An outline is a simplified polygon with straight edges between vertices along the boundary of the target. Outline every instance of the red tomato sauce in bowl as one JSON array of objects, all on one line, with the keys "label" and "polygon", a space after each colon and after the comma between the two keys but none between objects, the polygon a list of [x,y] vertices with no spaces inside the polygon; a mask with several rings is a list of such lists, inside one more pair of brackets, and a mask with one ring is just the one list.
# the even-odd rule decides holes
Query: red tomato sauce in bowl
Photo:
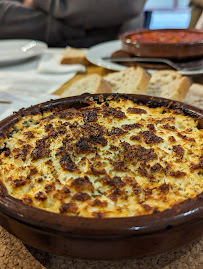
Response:
[{"label": "red tomato sauce in bowl", "polygon": [[158,31],[154,30],[154,31],[145,32],[141,32],[133,34],[129,37],[130,40],[135,41],[141,43],[161,43],[165,44],[174,43],[186,43],[197,42],[203,40],[203,33],[193,32],[181,30],[177,31],[169,30]]}]

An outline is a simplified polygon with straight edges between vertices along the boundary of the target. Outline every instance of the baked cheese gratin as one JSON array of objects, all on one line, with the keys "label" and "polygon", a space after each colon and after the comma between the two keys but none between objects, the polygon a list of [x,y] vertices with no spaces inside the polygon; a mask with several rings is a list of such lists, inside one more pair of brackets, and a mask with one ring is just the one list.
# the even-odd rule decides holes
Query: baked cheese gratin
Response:
[{"label": "baked cheese gratin", "polygon": [[187,199],[195,197],[203,191],[203,130],[198,128],[198,120],[186,115],[178,109],[174,110],[163,107],[152,108],[146,105],[137,104],[127,98],[120,98],[109,100],[102,103],[93,102],[82,108],[69,108],[65,110],[56,110],[20,117],[17,122],[7,132],[0,135],[0,179],[10,196],[19,199],[24,203],[37,208],[53,212],[72,216],[105,218],[110,217],[124,217],[145,215],[169,209]]}]

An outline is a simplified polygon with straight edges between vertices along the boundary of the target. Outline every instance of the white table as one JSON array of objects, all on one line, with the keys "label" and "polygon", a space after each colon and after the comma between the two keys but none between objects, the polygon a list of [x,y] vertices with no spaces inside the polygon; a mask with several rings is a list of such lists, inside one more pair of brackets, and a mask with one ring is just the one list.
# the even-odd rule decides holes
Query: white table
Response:
[{"label": "white table", "polygon": [[[66,82],[72,78],[77,73],[78,67],[72,69],[73,71],[67,71],[69,67],[67,66],[62,66],[59,64],[63,49],[59,49],[48,49],[44,55],[26,60],[26,61],[11,65],[6,66],[1,64],[0,69],[0,101],[4,101],[11,102],[10,104],[6,103],[0,103],[0,120],[11,114],[18,109],[46,101],[58,97],[58,96],[51,95]],[[86,69],[82,67],[81,71]],[[47,68],[49,70],[44,70]]]}]

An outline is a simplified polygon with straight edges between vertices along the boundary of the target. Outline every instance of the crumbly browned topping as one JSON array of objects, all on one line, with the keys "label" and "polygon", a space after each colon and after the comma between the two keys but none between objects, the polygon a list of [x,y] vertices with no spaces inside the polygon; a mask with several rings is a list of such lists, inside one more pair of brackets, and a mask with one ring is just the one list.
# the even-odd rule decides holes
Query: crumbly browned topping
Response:
[{"label": "crumbly browned topping", "polygon": [[168,109],[164,107],[153,108],[143,105],[139,105],[129,100],[119,98],[106,102],[92,103],[85,107],[47,112],[24,116],[11,128],[7,134],[0,132],[0,179],[11,196],[21,200],[26,204],[49,211],[74,216],[103,218],[110,217],[120,217],[144,215],[170,208],[189,198],[193,198],[203,191],[203,131],[198,128],[198,121],[191,117],[184,115],[181,111]]}]

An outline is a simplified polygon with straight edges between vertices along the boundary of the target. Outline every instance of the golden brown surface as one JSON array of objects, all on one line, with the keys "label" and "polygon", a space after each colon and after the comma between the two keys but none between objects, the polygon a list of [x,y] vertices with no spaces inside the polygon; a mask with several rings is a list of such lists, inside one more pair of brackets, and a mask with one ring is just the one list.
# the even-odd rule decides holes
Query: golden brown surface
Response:
[{"label": "golden brown surface", "polygon": [[22,200],[26,204],[57,213],[87,217],[122,217],[149,214],[169,208],[189,198],[193,198],[203,191],[202,162],[203,140],[203,131],[197,128],[198,123],[195,119],[184,115],[179,111],[174,111],[164,108],[150,108],[146,106],[138,105],[129,100],[119,99],[115,101],[109,101],[100,105],[95,103],[79,110],[71,109],[56,113],[48,112],[43,115],[33,115],[22,118],[9,132],[8,138],[2,137],[0,141],[0,177],[10,195]]}]

